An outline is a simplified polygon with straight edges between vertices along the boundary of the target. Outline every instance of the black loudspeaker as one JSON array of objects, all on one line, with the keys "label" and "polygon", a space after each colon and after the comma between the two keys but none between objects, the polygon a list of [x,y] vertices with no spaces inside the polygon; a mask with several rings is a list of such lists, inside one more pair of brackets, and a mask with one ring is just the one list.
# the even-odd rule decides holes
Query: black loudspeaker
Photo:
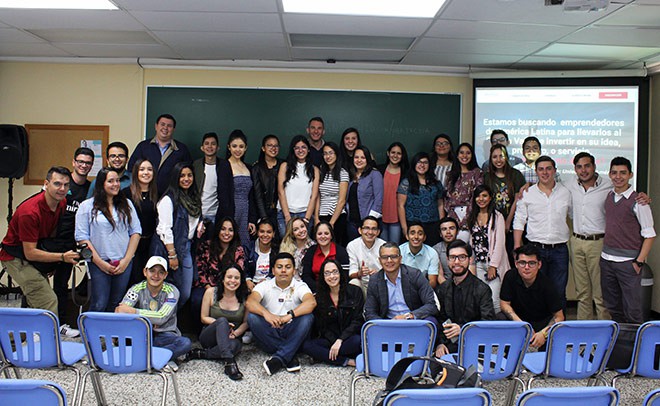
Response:
[{"label": "black loudspeaker", "polygon": [[17,179],[23,177],[27,170],[28,160],[28,148],[27,131],[23,126],[13,125],[0,125],[0,177],[5,178],[12,178]]}]

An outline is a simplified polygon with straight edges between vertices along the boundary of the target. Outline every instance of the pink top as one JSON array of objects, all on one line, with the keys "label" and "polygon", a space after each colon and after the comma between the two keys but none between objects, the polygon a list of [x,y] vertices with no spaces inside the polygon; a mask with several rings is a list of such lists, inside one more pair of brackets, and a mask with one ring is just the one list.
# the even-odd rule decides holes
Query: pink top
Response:
[{"label": "pink top", "polygon": [[383,190],[382,219],[383,223],[398,223],[397,200],[397,191],[400,179],[401,173],[393,174],[386,170],[384,171]]}]

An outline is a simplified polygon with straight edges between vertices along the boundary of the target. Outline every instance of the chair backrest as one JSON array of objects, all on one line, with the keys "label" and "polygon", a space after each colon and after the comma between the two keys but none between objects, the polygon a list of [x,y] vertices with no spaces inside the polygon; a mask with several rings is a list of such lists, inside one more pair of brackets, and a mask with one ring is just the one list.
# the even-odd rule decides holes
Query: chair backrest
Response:
[{"label": "chair backrest", "polygon": [[[435,342],[436,328],[432,322],[423,320],[379,320],[368,321],[363,325],[361,334],[362,340],[362,348],[364,356],[365,373],[385,377],[396,362],[403,358],[411,356],[430,356]],[[424,363],[420,361],[412,363],[408,371],[413,374],[421,373]]]},{"label": "chair backrest", "polygon": [[660,351],[660,321],[650,321],[641,325],[637,332],[631,363],[631,371],[633,375],[639,375],[648,378],[660,379],[660,365],[657,364],[658,356],[658,351]]},{"label": "chair backrest", "polygon": [[648,393],[643,402],[643,406],[660,406],[660,388],[658,388]]},{"label": "chair backrest", "polygon": [[58,318],[49,310],[25,308],[0,308],[0,346],[3,358],[14,366],[25,368],[47,368],[57,366],[62,368],[61,349]]},{"label": "chair backrest", "polygon": [[538,388],[529,390],[523,393],[518,399],[516,405],[521,406],[555,406],[559,405],[564,406],[615,406],[619,404],[620,395],[617,389],[607,386],[594,386],[592,387],[574,387],[552,388]]},{"label": "chair backrest", "polygon": [[427,406],[438,405],[449,406],[453,405],[460,406],[487,406],[491,405],[491,396],[485,389],[479,388],[458,388],[454,389],[416,389],[398,390],[391,393],[385,398],[383,406]]},{"label": "chair backrest", "polygon": [[65,392],[57,383],[43,380],[17,379],[0,379],[0,404],[5,405],[19,405],[62,406],[67,404],[66,396]]},{"label": "chair backrest", "polygon": [[618,334],[618,326],[614,321],[604,320],[580,320],[578,321],[565,321],[554,324],[550,329],[548,338],[546,362],[544,374],[565,379],[584,379],[602,373],[608,360]]},{"label": "chair backrest", "polygon": [[498,380],[519,375],[523,358],[527,350],[533,331],[531,325],[526,322],[502,321],[474,321],[462,326],[459,338],[458,363],[466,368],[473,365],[478,369],[483,380],[488,381]]},{"label": "chair backrest", "polygon": [[91,368],[100,369],[114,373],[133,373],[151,370],[152,328],[150,321],[145,317],[134,314],[91,312],[86,312],[79,316],[78,323],[90,362]]}]

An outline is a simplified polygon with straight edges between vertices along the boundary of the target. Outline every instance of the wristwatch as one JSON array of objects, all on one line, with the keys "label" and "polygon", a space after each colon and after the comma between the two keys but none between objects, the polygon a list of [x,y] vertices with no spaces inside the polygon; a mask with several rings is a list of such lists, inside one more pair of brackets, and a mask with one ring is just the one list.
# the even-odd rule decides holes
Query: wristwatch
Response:
[{"label": "wristwatch", "polygon": [[645,262],[639,261],[638,262],[635,258],[635,260],[633,260],[633,264],[634,262],[638,267],[642,268],[645,264]]},{"label": "wristwatch", "polygon": [[289,310],[287,313],[287,314],[291,315],[292,319],[296,317],[295,314],[293,310]]}]

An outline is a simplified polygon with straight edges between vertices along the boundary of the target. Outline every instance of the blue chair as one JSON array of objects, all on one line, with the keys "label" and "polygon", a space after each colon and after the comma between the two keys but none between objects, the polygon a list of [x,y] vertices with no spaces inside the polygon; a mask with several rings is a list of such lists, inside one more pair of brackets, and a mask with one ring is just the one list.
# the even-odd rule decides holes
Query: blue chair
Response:
[{"label": "blue chair", "polygon": [[177,404],[181,404],[175,372],[166,366],[172,356],[172,352],[166,348],[152,347],[152,327],[150,321],[145,317],[134,314],[87,312],[80,315],[78,321],[83,341],[89,358],[90,370],[83,375],[81,394],[79,401],[82,404],[87,376],[90,374],[98,404],[103,405],[108,405],[100,380],[100,372],[104,371],[114,374],[143,373],[159,375],[163,381],[161,404],[165,406],[168,387],[168,375],[171,376]]},{"label": "blue chair", "polygon": [[525,392],[520,396],[516,405],[522,406],[615,406],[619,404],[620,395],[617,389],[607,386],[593,386],[589,387],[573,387],[551,388],[542,388],[532,389]]},{"label": "blue chair", "polygon": [[524,391],[525,383],[520,377],[522,362],[532,335],[532,326],[526,322],[504,321],[476,321],[464,324],[460,331],[458,354],[450,354],[443,356],[444,360],[457,363],[466,368],[474,365],[478,370],[483,381],[493,381],[507,379],[511,380],[507,396],[506,405],[512,404],[519,383]]},{"label": "blue chair", "polygon": [[617,370],[618,374],[612,380],[612,386],[616,386],[617,380],[621,377],[632,378],[636,376],[653,379],[660,379],[660,368],[655,365],[656,354],[660,349],[660,321],[650,321],[641,325],[637,332],[630,365],[629,368]]},{"label": "blue chair", "polygon": [[479,388],[464,388],[448,389],[445,388],[441,389],[411,389],[394,391],[387,396],[384,401],[383,406],[432,406],[440,404],[448,406],[490,406],[492,403],[490,394],[485,389]]},{"label": "blue chair", "polygon": [[74,342],[61,341],[59,331],[60,327],[57,317],[50,311],[41,309],[21,308],[0,308],[0,357],[2,361],[0,372],[8,376],[9,369],[13,370],[17,378],[21,378],[19,368],[34,369],[47,369],[70,370],[74,372],[76,376],[73,395],[74,403],[77,398],[81,379],[81,372],[72,365],[81,360],[86,354],[83,344]]},{"label": "blue chair", "polygon": [[[433,350],[436,334],[436,327],[432,322],[423,320],[383,320],[369,320],[362,326],[361,337],[362,353],[356,359],[356,370],[350,386],[350,404],[355,405],[355,388],[358,380],[372,376],[385,377],[396,362],[403,358],[411,356],[430,356]],[[412,363],[409,370],[410,374],[419,374],[427,365],[422,361]]]},{"label": "blue chair", "polygon": [[648,393],[643,402],[643,406],[660,406],[660,388],[654,390],[649,393]]},{"label": "blue chair", "polygon": [[67,400],[65,392],[57,383],[43,380],[17,379],[0,379],[0,404],[4,406],[21,406],[28,405],[51,406],[63,406],[67,405]]},{"label": "blue chair", "polygon": [[528,381],[527,389],[531,388],[532,382],[537,378],[545,379],[551,377],[565,379],[590,379],[600,380],[604,385],[608,384],[602,376],[618,334],[618,324],[613,321],[605,320],[582,320],[578,321],[565,321],[554,324],[550,329],[548,335],[546,352],[529,353],[524,356],[523,367],[534,375]]}]

